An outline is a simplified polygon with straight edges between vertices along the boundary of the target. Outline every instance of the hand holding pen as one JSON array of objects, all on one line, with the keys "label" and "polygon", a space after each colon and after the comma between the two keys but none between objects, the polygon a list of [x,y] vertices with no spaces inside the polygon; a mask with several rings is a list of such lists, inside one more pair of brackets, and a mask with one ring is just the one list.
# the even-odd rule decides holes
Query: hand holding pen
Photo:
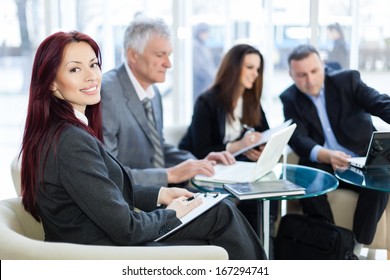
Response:
[{"label": "hand holding pen", "polygon": [[243,127],[245,131],[245,133],[250,133],[255,131],[255,129],[254,128],[249,126],[245,124],[243,124]]},{"label": "hand holding pen", "polygon": [[260,140],[261,136],[261,133],[258,132],[252,127],[247,126],[249,125],[243,124],[243,127],[245,131],[244,135],[242,138],[243,143],[244,145],[242,146],[246,147],[255,143]]},{"label": "hand holding pen", "polygon": [[[234,155],[237,152],[248,147],[249,146],[251,146],[260,140],[262,134],[258,132],[253,128],[243,123],[242,127],[245,132],[244,133],[241,139],[237,140],[227,143],[226,148],[227,151]],[[247,157],[251,160],[258,160],[253,157],[256,155],[249,157]]]},{"label": "hand holding pen", "polygon": [[[260,132],[255,131],[255,129],[244,124],[243,127],[246,131],[243,136],[241,140],[243,142],[243,146],[246,147],[253,145],[261,139],[262,135]],[[249,159],[253,161],[257,161],[261,154],[264,147],[265,146],[259,146],[261,147],[251,149],[244,153],[245,156]]]},{"label": "hand holding pen", "polygon": [[202,193],[197,193],[192,196],[186,199],[186,201],[191,201],[200,196],[201,194]]},{"label": "hand holding pen", "polygon": [[193,196],[189,197],[180,197],[175,199],[168,205],[167,205],[166,209],[171,209],[176,211],[176,217],[180,219],[181,218],[197,207],[203,203],[203,201],[199,196],[199,194],[194,194]]},{"label": "hand holding pen", "polygon": [[187,198],[187,201],[190,201],[198,197],[206,197],[204,198],[209,197],[216,198],[218,197],[220,193],[218,192],[207,192],[203,193],[199,192],[200,193],[196,193],[191,197]]}]

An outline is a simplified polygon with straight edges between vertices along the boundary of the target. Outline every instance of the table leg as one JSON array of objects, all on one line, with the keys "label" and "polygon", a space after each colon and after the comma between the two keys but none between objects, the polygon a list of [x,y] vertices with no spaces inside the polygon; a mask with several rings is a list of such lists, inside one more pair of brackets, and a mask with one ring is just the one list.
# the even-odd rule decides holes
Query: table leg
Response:
[{"label": "table leg", "polygon": [[270,215],[270,201],[268,200],[264,200],[266,201],[262,201],[263,207],[262,206],[263,217],[262,221],[263,231],[263,243],[264,249],[268,258],[269,258],[270,254],[269,253],[270,246],[269,242],[270,238],[270,219],[269,221]]},{"label": "table leg", "polygon": [[263,220],[263,214],[262,216],[263,210],[263,201],[261,200],[257,200],[257,221],[258,221],[256,229],[256,234],[258,234],[260,240],[263,241],[263,225],[264,227]]}]

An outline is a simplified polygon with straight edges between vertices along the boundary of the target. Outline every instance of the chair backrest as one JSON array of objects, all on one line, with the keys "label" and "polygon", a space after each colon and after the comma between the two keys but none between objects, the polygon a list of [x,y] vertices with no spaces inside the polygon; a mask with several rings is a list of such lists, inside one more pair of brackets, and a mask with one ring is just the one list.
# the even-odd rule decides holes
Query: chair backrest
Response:
[{"label": "chair backrest", "polygon": [[188,126],[186,125],[174,125],[176,126],[172,126],[164,127],[164,134],[165,142],[172,145],[177,146],[182,138],[186,132],[188,128]]},{"label": "chair backrest", "polygon": [[0,222],[2,227],[5,226],[9,229],[19,234],[31,239],[40,240],[44,240],[44,232],[42,224],[36,221],[24,208],[21,202],[21,198],[19,197],[17,198],[8,199],[0,201]]},{"label": "chair backrest", "polygon": [[11,174],[14,186],[17,196],[20,196],[21,192],[21,161],[18,155],[18,153],[14,158],[11,163]]}]

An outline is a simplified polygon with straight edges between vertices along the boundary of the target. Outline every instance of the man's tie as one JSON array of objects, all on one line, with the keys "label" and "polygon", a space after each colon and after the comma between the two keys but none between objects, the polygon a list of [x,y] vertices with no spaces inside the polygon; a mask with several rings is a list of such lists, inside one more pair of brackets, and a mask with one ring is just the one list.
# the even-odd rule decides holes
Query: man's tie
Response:
[{"label": "man's tie", "polygon": [[148,125],[150,129],[151,133],[150,137],[155,151],[154,158],[154,167],[159,168],[164,168],[164,157],[161,143],[159,139],[160,139],[157,131],[155,121],[153,115],[153,110],[151,100],[148,98],[146,98],[142,101],[143,103],[148,121]]}]

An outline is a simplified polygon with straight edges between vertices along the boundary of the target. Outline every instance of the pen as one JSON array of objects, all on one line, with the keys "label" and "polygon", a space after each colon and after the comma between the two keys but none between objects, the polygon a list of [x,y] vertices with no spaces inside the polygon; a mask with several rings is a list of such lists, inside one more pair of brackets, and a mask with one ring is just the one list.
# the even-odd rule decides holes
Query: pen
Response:
[{"label": "pen", "polygon": [[190,201],[198,197],[201,193],[197,193],[191,197],[188,198],[187,201]]},{"label": "pen", "polygon": [[249,126],[245,124],[243,124],[243,128],[247,131],[245,132],[253,132],[256,130],[254,128]]}]

